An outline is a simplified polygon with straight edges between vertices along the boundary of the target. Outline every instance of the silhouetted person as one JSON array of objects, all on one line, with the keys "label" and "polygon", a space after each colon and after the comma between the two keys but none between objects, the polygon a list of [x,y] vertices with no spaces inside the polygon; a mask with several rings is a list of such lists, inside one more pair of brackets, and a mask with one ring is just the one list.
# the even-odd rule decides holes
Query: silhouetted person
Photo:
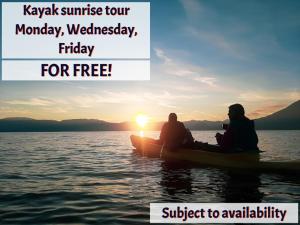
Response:
[{"label": "silhouetted person", "polygon": [[183,123],[178,121],[177,120],[177,115],[174,113],[170,113],[169,115],[168,122],[166,122],[163,126],[160,135],[159,143],[164,144],[167,149],[175,149],[182,145],[186,135],[186,129]]},{"label": "silhouetted person", "polygon": [[216,139],[218,144],[223,151],[237,150],[237,149],[246,151],[249,150],[258,150],[257,143],[258,145],[258,138],[255,129],[254,125],[254,121],[250,120],[245,116],[245,112],[243,106],[240,104],[235,104],[230,106],[229,105],[229,110],[228,114],[230,121],[229,125],[225,128],[226,130],[224,134],[216,133]]}]

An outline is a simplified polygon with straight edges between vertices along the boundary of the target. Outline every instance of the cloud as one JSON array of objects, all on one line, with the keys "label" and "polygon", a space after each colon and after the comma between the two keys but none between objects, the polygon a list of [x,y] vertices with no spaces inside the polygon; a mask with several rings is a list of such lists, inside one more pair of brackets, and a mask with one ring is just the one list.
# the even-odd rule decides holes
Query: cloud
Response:
[{"label": "cloud", "polygon": [[[228,19],[225,25],[216,24],[216,18],[226,15],[220,15],[220,13],[211,7],[207,7],[199,1],[195,0],[181,0],[180,2],[183,8],[188,19],[183,28],[183,32],[189,36],[198,40],[203,41],[221,50],[227,54],[238,59],[243,60],[247,59],[250,55],[250,51],[243,51],[242,46],[235,41],[229,41],[232,39],[227,35],[233,34],[236,38],[236,33],[249,32],[246,24],[241,23],[238,19],[234,20],[234,24],[227,25]],[[226,34],[221,28],[226,25]],[[222,26],[218,29],[217,26]],[[228,17],[231,18],[232,14]]]},{"label": "cloud", "polygon": [[179,2],[181,3],[185,11],[188,18],[192,19],[196,17],[201,13],[204,11],[203,7],[200,3],[199,1],[195,0],[180,0]]},{"label": "cloud", "polygon": [[165,74],[174,75],[179,77],[183,77],[184,79],[188,79],[191,81],[196,81],[204,84],[210,87],[217,87],[217,79],[215,76],[209,75],[211,73],[206,69],[202,67],[179,61],[181,60],[176,60],[168,56],[167,55],[164,50],[160,49],[155,49],[155,51],[158,57],[162,60],[163,64],[161,66],[161,71]]},{"label": "cloud", "polygon": [[3,101],[4,103],[12,105],[20,105],[37,106],[50,106],[56,104],[56,102],[52,100],[44,98],[30,98],[32,99],[27,99],[11,100]]},{"label": "cloud", "polygon": [[39,110],[60,113],[65,113],[74,111],[75,109],[84,108],[82,109],[93,108],[97,108],[104,105],[109,104],[121,105],[119,104],[133,105],[131,106],[144,104],[145,105],[160,106],[168,108],[174,108],[177,106],[173,103],[179,100],[189,100],[197,98],[202,98],[207,96],[193,95],[189,93],[185,94],[176,92],[170,92],[161,90],[163,91],[155,92],[145,91],[138,93],[134,91],[99,91],[98,93],[88,94],[82,94],[65,97],[63,100],[57,99],[40,98],[18,99],[0,101],[4,104],[1,107],[2,111],[8,109],[10,105],[14,105],[14,107],[21,106],[27,107],[30,106],[40,108],[36,110]]},{"label": "cloud", "polygon": [[20,116],[26,116],[30,115],[31,111],[27,110],[28,109],[18,108],[14,108],[7,106],[1,106],[0,109],[1,118]]},{"label": "cloud", "polygon": [[224,116],[222,115],[218,115],[207,112],[204,112],[200,110],[194,110],[192,111],[187,114],[184,115],[186,115],[186,119],[189,120],[198,119],[203,120],[216,121],[220,121],[224,120]]},{"label": "cloud", "polygon": [[222,33],[214,31],[205,31],[198,28],[198,29],[191,25],[190,26],[186,26],[184,29],[186,34],[199,40],[205,41],[218,48],[230,55],[236,58],[241,59],[246,59],[246,55],[244,51],[243,53],[240,48],[237,44],[233,43],[226,39],[224,35]]},{"label": "cloud", "polygon": [[195,78],[194,79],[194,80],[202,83],[206,84],[211,87],[217,87],[216,83],[217,81],[218,80],[214,77],[197,77]]},{"label": "cloud", "polygon": [[293,91],[292,91],[284,93],[284,96],[286,96],[286,98],[291,100],[296,101],[300,99],[300,91],[295,90]]},{"label": "cloud", "polygon": [[182,76],[193,74],[200,70],[203,70],[198,66],[191,66],[193,65],[185,66],[188,65],[184,63],[179,60],[176,60],[167,55],[166,51],[160,48],[154,48],[156,55],[162,62],[162,63],[166,69],[167,68],[166,72],[177,75]]},{"label": "cloud", "polygon": [[155,93],[147,92],[142,95],[144,97],[149,100],[160,100],[158,99],[165,100],[170,100],[187,99],[194,99],[200,97],[207,97],[204,95],[200,95],[182,94],[177,94],[171,93],[167,91],[165,91],[161,93]]},{"label": "cloud", "polygon": [[300,99],[300,92],[295,90],[296,91],[251,91],[243,93],[240,94],[238,98],[243,101],[248,102],[254,102],[256,103],[270,101],[274,102],[275,101],[279,102],[282,101],[287,102],[296,101]]},{"label": "cloud", "polygon": [[157,104],[159,105],[166,108],[171,108],[172,109],[179,108],[177,106],[167,103],[161,101]]},{"label": "cloud", "polygon": [[165,63],[170,63],[173,61],[168,57],[166,56],[164,51],[163,50],[158,48],[154,48],[154,50],[156,54],[156,56],[160,59]]},{"label": "cloud", "polygon": [[246,114],[252,118],[258,118],[266,116],[275,112],[279,110],[300,99],[300,92],[296,90],[290,91],[292,90],[288,91],[252,91],[240,94],[238,98],[242,103],[250,108],[250,113]]},{"label": "cloud", "polygon": [[276,104],[274,105],[270,105],[263,107],[257,109],[249,113],[248,116],[252,118],[258,118],[263,117],[269,115],[286,107],[288,105],[286,104]]},{"label": "cloud", "polygon": [[265,93],[263,94],[256,92],[245,92],[247,93],[242,93],[238,98],[243,101],[250,102],[254,102],[270,100],[274,99],[274,97],[269,95],[270,94]]},{"label": "cloud", "polygon": [[71,86],[75,88],[77,88],[83,90],[88,90],[89,88],[85,86],[81,85],[77,85],[78,81],[73,81],[75,82],[69,81],[65,81],[61,80],[63,81],[58,81],[61,82],[63,84],[68,85],[66,86]]}]

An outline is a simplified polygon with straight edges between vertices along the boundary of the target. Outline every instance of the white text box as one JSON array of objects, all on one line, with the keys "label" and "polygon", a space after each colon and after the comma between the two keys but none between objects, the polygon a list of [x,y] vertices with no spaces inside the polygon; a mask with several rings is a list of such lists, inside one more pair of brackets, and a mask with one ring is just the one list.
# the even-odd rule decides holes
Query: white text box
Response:
[{"label": "white text box", "polygon": [[[34,2],[4,2],[2,5],[2,58],[36,58],[41,59],[72,58],[123,59],[121,58],[132,59],[150,58],[150,3],[144,2],[108,2],[46,2],[42,3]],[[64,16],[60,14],[52,16],[44,15],[41,19],[37,16],[28,14],[26,10],[26,15],[24,15],[24,6],[30,5],[31,10],[35,7],[47,7],[51,8],[53,4],[62,12],[63,7],[68,8],[92,7],[99,8],[108,6],[118,8],[124,8],[129,7],[128,15],[120,16],[105,15],[97,16],[88,15],[82,16]],[[96,27],[118,27],[119,22],[125,33],[125,27],[134,27],[134,31],[129,38],[130,30],[127,29],[128,34],[116,35],[85,35],[81,34],[73,35],[68,34],[67,25],[83,26],[88,27],[94,27],[92,30]],[[89,55],[83,51],[76,53],[65,52],[69,46],[78,46],[80,42],[79,50],[89,46],[94,46],[93,53]],[[30,27],[45,27],[44,31],[49,34],[45,35],[23,35],[23,31],[31,31]],[[51,28],[61,28],[61,32],[57,32],[53,29],[53,35],[49,33]],[[57,38],[54,34],[60,34]],[[15,34],[18,29],[18,35]]]},{"label": "white text box", "polygon": [[150,203],[150,222],[153,223],[298,223],[298,203]]},{"label": "white text box", "polygon": [[74,81],[78,80],[83,81],[95,81],[118,80],[150,80],[150,60],[55,60],[3,60],[2,63],[2,80],[10,80],[29,81],[38,80],[51,81],[70,80]]}]

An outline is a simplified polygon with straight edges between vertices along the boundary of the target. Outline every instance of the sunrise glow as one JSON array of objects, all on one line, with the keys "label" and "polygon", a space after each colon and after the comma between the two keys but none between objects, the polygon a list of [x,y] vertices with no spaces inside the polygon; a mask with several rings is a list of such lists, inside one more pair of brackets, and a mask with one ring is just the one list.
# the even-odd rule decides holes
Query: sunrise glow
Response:
[{"label": "sunrise glow", "polygon": [[136,122],[140,128],[144,128],[148,122],[149,120],[149,118],[147,116],[140,114],[136,117]]}]

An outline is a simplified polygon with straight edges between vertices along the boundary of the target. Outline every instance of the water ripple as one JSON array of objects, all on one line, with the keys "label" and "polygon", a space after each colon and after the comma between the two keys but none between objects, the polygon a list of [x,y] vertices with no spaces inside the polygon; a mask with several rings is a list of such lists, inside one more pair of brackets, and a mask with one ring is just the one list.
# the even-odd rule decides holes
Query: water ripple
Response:
[{"label": "water ripple", "polygon": [[[195,167],[178,163],[165,162],[159,159],[151,159],[133,154],[129,140],[130,132],[63,132],[59,133],[0,133],[0,224],[97,224],[149,224],[149,202],[296,202],[300,200],[300,182],[298,177],[292,177],[268,174],[243,174],[207,167]],[[260,140],[260,147],[267,151],[262,154],[263,159],[283,159],[300,158],[299,148],[300,140],[299,131],[295,132],[282,131],[272,132],[263,131],[259,132]],[[197,139],[213,143],[214,131],[192,132]],[[158,137],[157,131],[145,135]]]}]

